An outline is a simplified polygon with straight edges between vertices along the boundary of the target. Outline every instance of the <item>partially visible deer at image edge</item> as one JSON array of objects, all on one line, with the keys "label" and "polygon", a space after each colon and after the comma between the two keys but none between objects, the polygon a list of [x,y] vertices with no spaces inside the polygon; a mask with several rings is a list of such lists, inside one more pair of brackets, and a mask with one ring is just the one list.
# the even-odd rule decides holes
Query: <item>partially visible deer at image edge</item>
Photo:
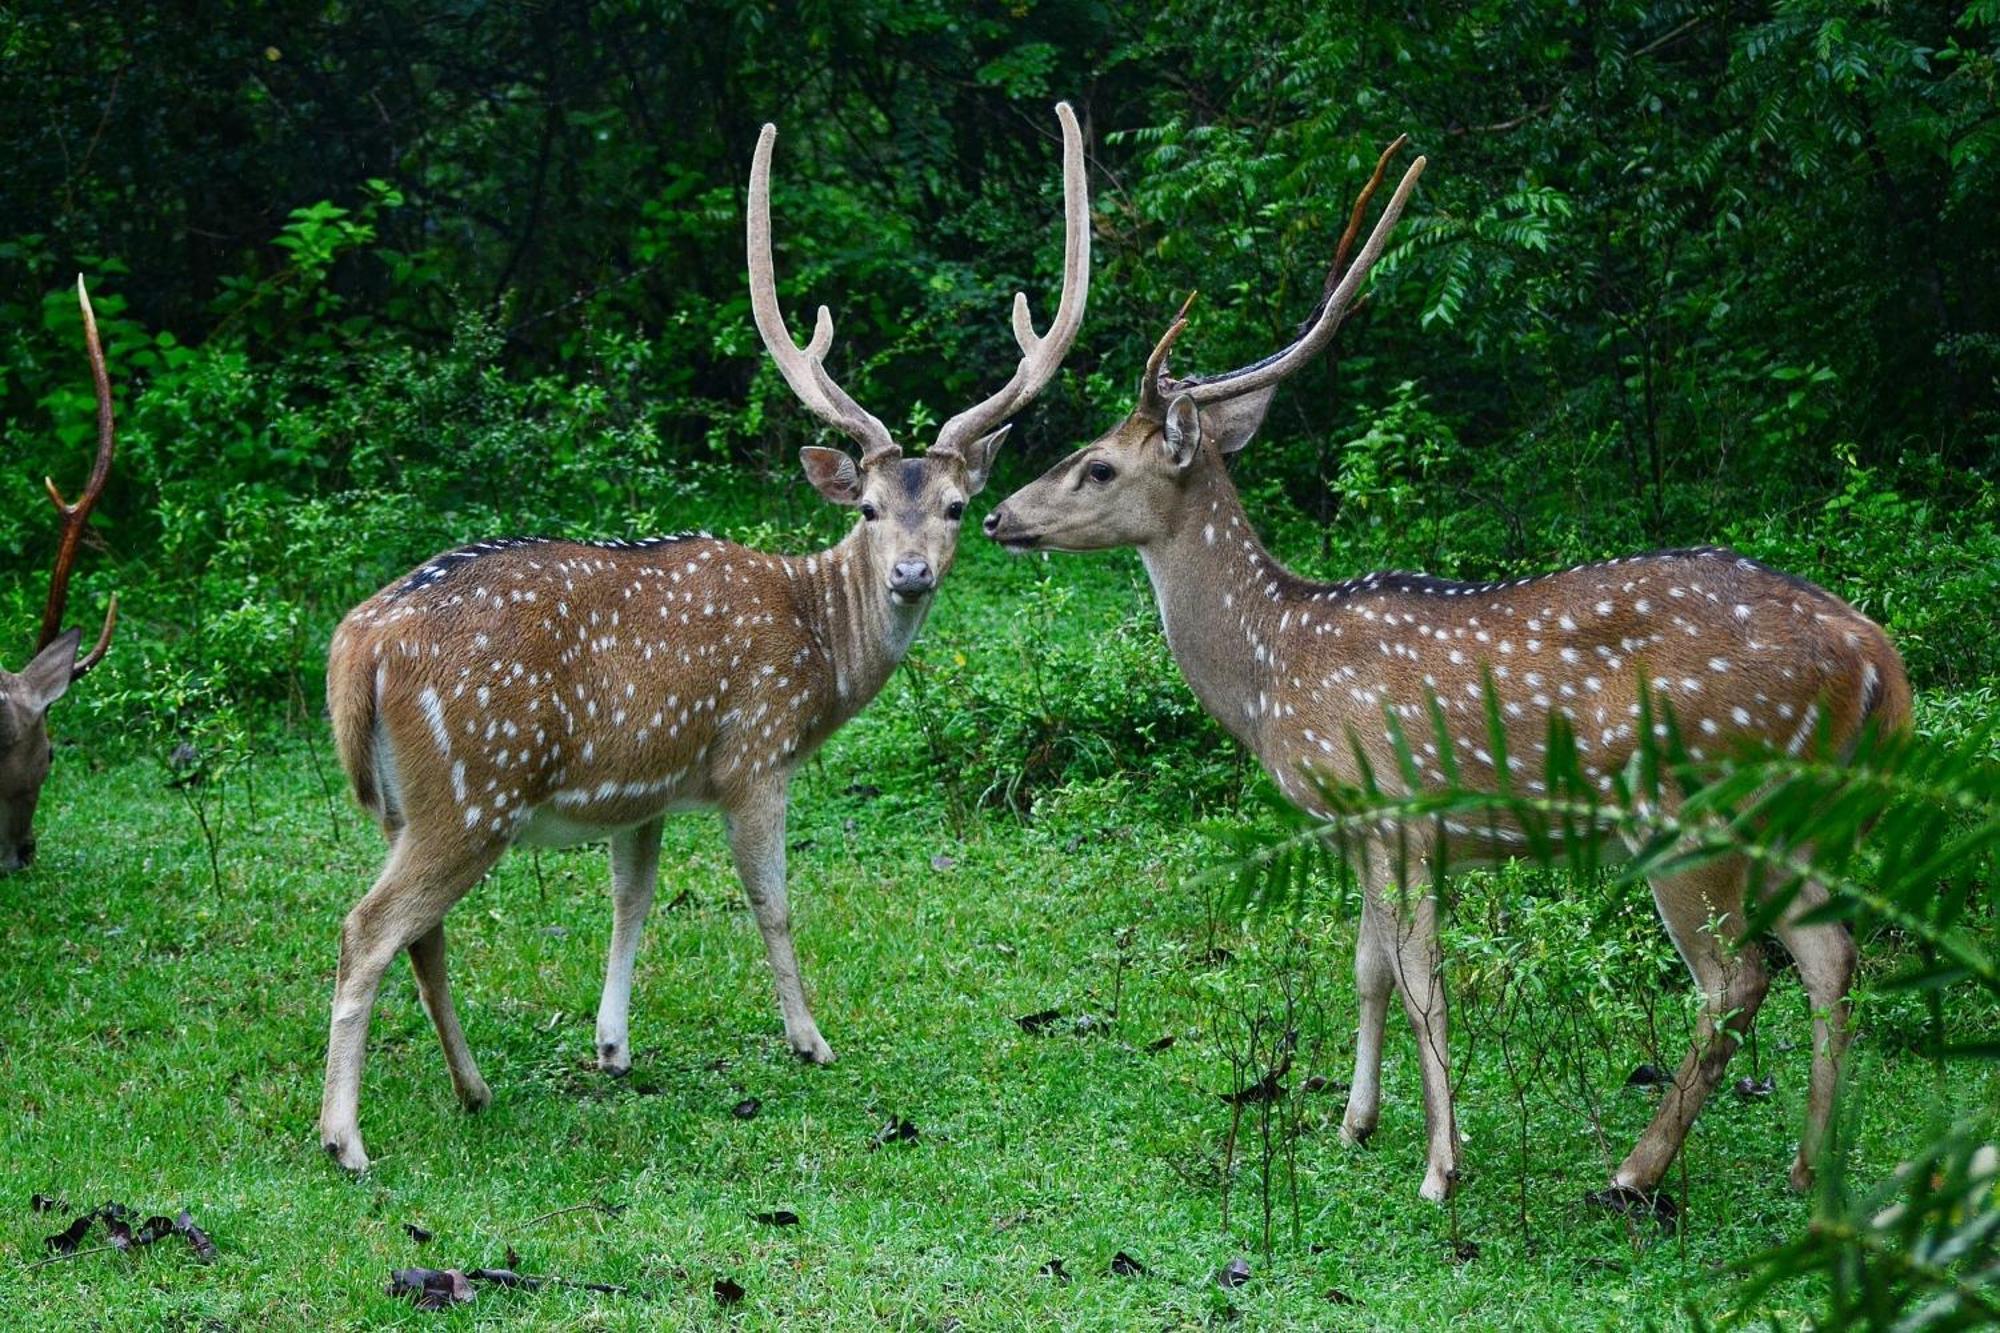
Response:
[{"label": "partially visible deer at image edge", "polygon": [[70,580],[90,514],[106,485],[114,455],[113,402],[109,378],[92,309],[82,277],[77,285],[87,352],[93,376],[98,412],[98,451],[84,488],[74,503],[65,500],[51,478],[44,481],[60,525],[55,559],[35,653],[17,675],[0,668],[0,874],[21,870],[32,863],[37,851],[33,820],[53,761],[53,747],[47,727],[48,710],[68,689],[104,659],[116,625],[117,603],[115,593],[110,599],[98,640],[88,653],[79,656],[82,630],[62,628]]}]

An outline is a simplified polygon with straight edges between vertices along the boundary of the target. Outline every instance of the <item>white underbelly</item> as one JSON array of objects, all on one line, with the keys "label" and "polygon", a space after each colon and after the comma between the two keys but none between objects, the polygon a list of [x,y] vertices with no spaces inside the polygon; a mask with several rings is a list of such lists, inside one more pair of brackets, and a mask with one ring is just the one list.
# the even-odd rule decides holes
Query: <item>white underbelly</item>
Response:
[{"label": "white underbelly", "polygon": [[666,813],[717,808],[712,801],[688,797],[677,797],[633,817],[627,802],[625,809],[611,819],[592,819],[588,811],[564,811],[549,805],[537,807],[514,835],[513,845],[535,848],[559,848],[607,841],[614,833],[643,824]]}]

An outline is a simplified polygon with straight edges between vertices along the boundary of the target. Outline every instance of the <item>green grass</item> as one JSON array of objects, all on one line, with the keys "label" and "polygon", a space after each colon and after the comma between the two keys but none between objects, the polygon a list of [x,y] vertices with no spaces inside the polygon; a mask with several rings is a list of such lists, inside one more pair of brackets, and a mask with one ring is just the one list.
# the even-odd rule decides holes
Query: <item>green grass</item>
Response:
[{"label": "green grass", "polygon": [[[393,971],[376,1012],[361,1111],[372,1172],[349,1180],[320,1155],[314,1132],[337,923],[377,868],[381,841],[340,796],[330,807],[301,744],[278,745],[222,797],[220,893],[194,820],[155,759],[139,755],[98,766],[67,746],[44,802],[42,862],[0,885],[1,1301],[9,1326],[273,1329],[344,1327],[1198,1327],[1235,1308],[1247,1327],[1572,1327],[1676,1320],[1684,1302],[1728,1309],[1722,1265],[1797,1231],[1807,1210],[1783,1185],[1806,1086],[1805,1003],[1789,973],[1773,988],[1754,1057],[1778,1082],[1769,1102],[1719,1096],[1695,1128],[1673,1188],[1687,1193],[1684,1233],[1664,1239],[1582,1206],[1651,1112],[1649,1095],[1620,1086],[1633,1064],[1672,1055],[1686,1016],[1682,981],[1641,893],[1604,896],[1520,873],[1485,877],[1468,887],[1452,932],[1466,1186],[1452,1210],[1421,1203],[1421,1113],[1408,1032],[1392,1022],[1382,1129],[1366,1151],[1339,1144],[1340,1095],[1302,1091],[1307,1075],[1346,1079],[1351,1058],[1350,915],[1328,900],[1300,919],[1219,926],[1195,872],[1221,854],[1169,783],[1105,778],[1044,797],[1034,821],[953,807],[912,762],[883,782],[885,756],[921,749],[910,682],[902,677],[797,783],[791,829],[793,906],[816,1015],[840,1063],[808,1069],[786,1054],[759,942],[710,817],[670,820],[661,891],[634,989],[632,1076],[613,1082],[594,1071],[591,1028],[610,922],[602,851],[513,856],[450,917],[451,968],[462,1018],[497,1100],[484,1116],[461,1116],[406,967]],[[1879,1179],[1944,1112],[1994,1106],[2000,1086],[1987,1065],[1926,1063],[1919,1001],[1869,990],[1894,966],[1887,941],[1866,947],[1862,1025],[1848,1106],[1858,1176]],[[1279,1158],[1272,1252],[1263,1252],[1258,1136],[1247,1120],[1223,1222],[1222,1162],[1238,1015],[1274,1001],[1288,982],[1303,998],[1287,1116],[1298,1114],[1295,1190]],[[29,1212],[31,1191],[154,1212],[188,1206],[221,1248],[205,1268],[173,1240],[132,1255],[96,1254],[29,1270],[66,1218]],[[929,632],[928,659],[1019,643],[1008,601],[1042,571],[969,550]],[[629,1286],[629,1295],[488,1290],[453,1314],[423,1314],[382,1292],[390,1268],[500,1265],[512,1245],[524,1271]],[[1564,1052],[1516,1100],[1497,1047],[1499,976],[1567,979],[1513,1026],[1514,1051]],[[1131,563],[1070,565],[1086,589],[1065,632],[1086,633],[1135,605]],[[1256,1276],[1226,1297],[1208,1276],[1241,1253]],[[868,1146],[891,1114],[919,1125],[917,1143]],[[747,1290],[734,1312],[718,1311],[710,1284],[727,1274]],[[1050,1007],[1067,1017],[1040,1037],[1012,1020]],[[800,1214],[798,1228],[762,1227],[746,1215],[780,1207]],[[1993,1013],[1952,1008],[1952,1027],[1991,1031]],[[1068,1018],[1109,1013],[1116,988],[1117,1021],[1077,1036]],[[1108,1274],[1120,1249],[1152,1270],[1144,1279]],[[530,1219],[599,1199],[624,1211]],[[1059,1256],[1074,1280],[1062,1285],[1037,1271]],[[753,1095],[763,1109],[745,1122],[730,1108]]]}]

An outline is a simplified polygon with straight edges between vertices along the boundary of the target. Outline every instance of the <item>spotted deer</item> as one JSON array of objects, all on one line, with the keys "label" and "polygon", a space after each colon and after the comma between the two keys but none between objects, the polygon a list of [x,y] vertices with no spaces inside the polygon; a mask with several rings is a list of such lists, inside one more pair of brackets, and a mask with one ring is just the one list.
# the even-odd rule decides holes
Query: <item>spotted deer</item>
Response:
[{"label": "spotted deer", "polygon": [[[1643,690],[1677,718],[1695,758],[1748,739],[1842,755],[1865,728],[1907,727],[1911,694],[1897,654],[1881,629],[1831,593],[1719,547],[1661,551],[1506,582],[1468,583],[1410,573],[1379,573],[1328,584],[1294,575],[1258,541],[1229,475],[1229,459],[1251,441],[1279,384],[1326,348],[1361,291],[1425,164],[1413,162],[1351,266],[1341,269],[1390,152],[1357,203],[1319,304],[1291,345],[1229,374],[1172,377],[1167,355],[1186,324],[1185,306],[1150,355],[1131,415],[1000,504],[984,522],[988,534],[1016,551],[1136,548],[1153,586],[1168,645],[1202,706],[1257,757],[1285,797],[1303,811],[1326,814],[1325,786],[1400,773],[1399,728],[1425,786],[1444,786],[1447,759],[1456,758],[1460,783],[1495,788],[1501,761],[1519,790],[1545,792],[1551,716],[1572,727],[1585,779],[1608,791],[1636,748]],[[1387,837],[1379,833],[1358,859],[1363,901],[1355,959],[1360,1032],[1343,1136],[1361,1143],[1378,1125],[1380,1055],[1390,991],[1398,991],[1417,1038],[1429,1141],[1422,1196],[1440,1201],[1455,1188],[1458,1170],[1435,901],[1417,887],[1402,893]],[[1725,859],[1651,880],[1657,908],[1705,1001],[1695,1041],[1645,1133],[1615,1172],[1613,1197],[1651,1196],[1763,999],[1768,981],[1756,941],[1743,938],[1747,866]],[[1807,1121],[1790,1179],[1806,1188],[1831,1113],[1845,1041],[1855,949],[1842,927],[1801,920],[1826,894],[1810,884],[1776,929],[1797,963],[1815,1015]],[[1414,856],[1459,865],[1518,852],[1523,832],[1501,822],[1489,829],[1453,822],[1417,838]],[[1487,681],[1507,740],[1503,760],[1488,750]]]},{"label": "spotted deer", "polygon": [[627,1012],[640,933],[655,892],[663,814],[683,809],[720,811],[738,873],[763,937],[790,1049],[817,1065],[835,1059],[810,1012],[792,939],[784,872],[788,783],[800,764],[879,692],[910,646],[954,557],[964,504],[983,487],[1009,421],[1051,381],[1085,312],[1090,254],[1081,130],[1069,106],[1061,104],[1065,246],[1061,296],[1047,335],[1035,334],[1024,295],[1014,298],[1013,327],[1023,355],[1005,386],[947,421],[923,456],[906,458],[888,430],[828,375],[832,320],[823,306],[809,344],[796,345],[780,310],[772,260],[769,185],[775,127],[766,124],[754,152],[746,216],[753,320],[782,377],[811,413],[861,446],[859,461],[831,447],[802,449],[804,474],[825,500],[859,510],[859,520],[836,546],[801,557],[764,553],[702,534],[595,543],[533,539],[483,542],[435,557],[348,613],[331,642],[327,686],[338,751],[356,796],[389,837],[387,864],[342,924],[319,1133],[325,1150],[351,1171],[368,1166],[356,1120],[368,1021],[384,969],[406,948],[461,1104],[474,1111],[489,1101],[447,992],[443,917],[511,845],[554,846],[609,840],[614,923],[596,1031],[599,1068],[620,1075],[631,1065]]},{"label": "spotted deer", "polygon": [[35,654],[17,675],[0,668],[0,875],[31,865],[37,850],[32,823],[52,762],[53,750],[46,724],[48,709],[75,683],[103,660],[116,625],[117,599],[111,596],[98,640],[89,652],[79,656],[82,630],[62,628],[70,579],[88,520],[107,482],[114,453],[114,417],[109,377],[84,279],[80,275],[77,286],[87,353],[93,376],[98,410],[98,450],[83,491],[74,502],[66,501],[50,478],[44,484],[59,518],[57,549]]}]

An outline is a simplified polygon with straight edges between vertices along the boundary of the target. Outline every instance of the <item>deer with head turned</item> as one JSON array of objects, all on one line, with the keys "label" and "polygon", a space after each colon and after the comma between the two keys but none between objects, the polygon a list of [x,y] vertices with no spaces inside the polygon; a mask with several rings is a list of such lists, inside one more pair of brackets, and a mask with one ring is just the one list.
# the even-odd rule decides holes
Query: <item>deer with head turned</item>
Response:
[{"label": "deer with head turned", "polygon": [[[1498,789],[1501,763],[1517,788],[1544,792],[1551,720],[1572,730],[1584,779],[1608,791],[1636,749],[1644,693],[1677,718],[1693,758],[1751,741],[1843,755],[1864,730],[1907,727],[1911,696],[1902,664],[1882,629],[1833,594],[1719,547],[1661,551],[1500,583],[1468,583],[1410,573],[1378,573],[1326,584],[1289,572],[1258,540],[1231,480],[1228,461],[1252,439],[1280,382],[1324,349],[1359,295],[1425,164],[1414,161],[1351,266],[1341,269],[1394,144],[1359,199],[1318,306],[1291,345],[1235,372],[1174,378],[1167,355],[1186,324],[1185,306],[1150,356],[1131,415],[993,509],[984,530],[1016,551],[1137,548],[1154,590],[1168,644],[1198,700],[1259,760],[1285,797],[1304,812],[1325,814],[1327,787],[1400,772],[1404,745],[1423,785],[1443,787],[1455,757],[1459,783]],[[1355,959],[1360,1032],[1343,1136],[1363,1142],[1378,1124],[1380,1056],[1390,994],[1398,991],[1417,1039],[1429,1144],[1422,1196],[1443,1200],[1459,1178],[1435,903],[1419,882],[1405,892],[1396,868],[1411,865],[1383,833],[1356,857],[1363,902]],[[1651,880],[1657,908],[1704,999],[1695,1041],[1645,1133],[1614,1173],[1612,1200],[1652,1195],[1756,1012],[1768,982],[1756,941],[1744,937],[1747,865],[1725,858]],[[1844,1047],[1855,949],[1842,926],[1802,921],[1826,892],[1809,883],[1775,929],[1797,963],[1815,1015],[1807,1121],[1790,1179],[1804,1189],[1828,1127]],[[1416,835],[1415,860],[1460,865],[1519,852],[1524,834],[1502,822],[1479,828],[1453,823]],[[1503,756],[1488,752],[1487,683],[1508,736]]]},{"label": "deer with head turned", "polygon": [[753,321],[786,383],[814,415],[861,446],[860,458],[819,446],[801,450],[805,475],[822,497],[860,513],[849,534],[832,548],[801,556],[772,555],[701,534],[625,542],[492,540],[437,556],[348,613],[331,642],[327,686],[338,751],[355,793],[391,841],[386,867],[343,922],[319,1131],[324,1148],[347,1169],[368,1166],[356,1118],[368,1020],[384,970],[406,949],[461,1104],[475,1110],[489,1102],[446,986],[444,915],[509,848],[609,840],[614,923],[595,1035],[599,1068],[617,1075],[629,1070],[628,1009],[639,936],[655,892],[663,815],[673,810],[718,810],[767,951],[790,1049],[818,1065],[834,1059],[809,1009],[793,944],[785,879],[788,784],[800,764],[879,692],[915,637],[953,560],[965,502],[982,488],[1009,421],[1052,380],[1080,325],[1088,290],[1089,239],[1083,145],[1075,115],[1062,104],[1065,276],[1048,333],[1035,333],[1024,296],[1016,295],[1012,325],[1023,355],[1004,387],[945,422],[927,453],[907,459],[887,428],[833,381],[824,364],[834,330],[824,306],[809,344],[796,345],[781,313],[772,262],[769,186],[775,126],[764,126],[754,154],[746,214]]},{"label": "deer with head turned", "polygon": [[116,623],[116,595],[111,596],[98,640],[89,652],[79,656],[82,630],[62,628],[70,579],[87,521],[107,482],[114,452],[113,405],[108,373],[84,280],[77,283],[87,353],[92,371],[98,410],[98,451],[84,490],[74,502],[65,501],[51,478],[44,483],[58,515],[59,537],[36,653],[17,675],[0,668],[0,874],[23,869],[32,863],[37,849],[32,827],[40,796],[52,764],[53,751],[46,723],[48,710],[67,690],[105,658]]}]

